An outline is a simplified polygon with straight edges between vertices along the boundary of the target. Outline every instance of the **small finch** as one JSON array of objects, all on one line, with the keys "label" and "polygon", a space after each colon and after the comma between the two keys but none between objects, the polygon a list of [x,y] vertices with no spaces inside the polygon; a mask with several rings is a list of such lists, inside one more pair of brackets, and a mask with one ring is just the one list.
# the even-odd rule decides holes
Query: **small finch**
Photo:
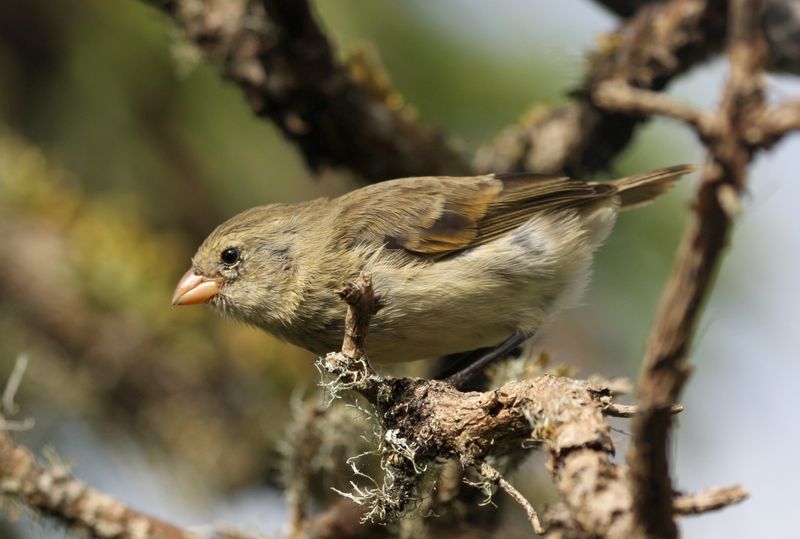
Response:
[{"label": "small finch", "polygon": [[607,182],[588,182],[560,176],[529,174],[494,174],[471,177],[423,177],[399,179],[367,186],[331,200],[322,198],[297,204],[274,204],[248,209],[218,226],[200,246],[189,269],[178,284],[171,302],[177,305],[208,303],[216,310],[320,355],[341,348],[346,307],[337,293],[363,271],[371,273],[374,290],[383,307],[372,319],[365,348],[370,361],[381,363],[433,358],[489,347],[507,351],[531,336],[560,310],[576,301],[589,279],[593,252],[608,236],[618,212],[644,205],[670,188],[682,176],[694,168],[683,164]]}]

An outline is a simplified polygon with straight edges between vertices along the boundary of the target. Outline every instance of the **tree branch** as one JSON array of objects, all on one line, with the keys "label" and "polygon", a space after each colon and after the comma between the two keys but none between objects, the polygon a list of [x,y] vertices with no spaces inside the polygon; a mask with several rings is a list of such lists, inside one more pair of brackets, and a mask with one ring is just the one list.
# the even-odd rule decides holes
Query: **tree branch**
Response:
[{"label": "tree branch", "polygon": [[[604,414],[631,415],[632,409],[613,403],[611,390],[601,385],[546,375],[527,380],[509,382],[492,391],[462,393],[443,381],[405,378],[379,377],[370,368],[363,354],[364,325],[375,308],[368,276],[363,275],[347,287],[348,313],[344,348],[354,344],[354,354],[336,353],[319,362],[320,369],[333,379],[324,384],[334,396],[344,389],[352,389],[364,395],[375,407],[374,415],[379,427],[377,435],[384,477],[383,484],[371,478],[368,486],[353,485],[353,492],[345,495],[357,504],[367,506],[363,518],[377,522],[388,522],[413,512],[422,500],[430,496],[430,473],[445,459],[452,459],[478,472],[482,491],[489,485],[499,485],[522,505],[537,533],[546,528],[548,537],[580,538],[599,537],[620,538],[634,536],[634,500],[626,467],[611,462],[614,448]],[[547,513],[543,527],[532,507],[491,463],[492,459],[516,454],[522,448],[542,445],[550,449],[552,472],[562,500],[557,507]]]},{"label": "tree branch", "polygon": [[[603,410],[604,414],[611,417],[632,418],[638,413],[635,405],[625,405],[614,403],[609,403]],[[670,413],[674,415],[682,412],[684,409],[682,405],[673,404],[670,408]]]},{"label": "tree branch", "polygon": [[599,107],[634,116],[643,116],[659,115],[682,121],[694,128],[701,137],[707,137],[713,135],[715,125],[713,116],[690,105],[674,99],[663,93],[636,88],[618,80],[610,80],[598,84],[594,91],[593,100]]},{"label": "tree branch", "polygon": [[756,129],[755,137],[750,138],[756,143],[761,142],[764,146],[768,147],[782,137],[792,131],[800,130],[800,102],[796,101],[771,107],[766,107],[754,121]]},{"label": "tree branch", "polygon": [[378,312],[380,306],[378,300],[374,296],[371,277],[368,273],[361,273],[355,282],[349,284],[340,292],[340,296],[348,305],[345,324],[345,334],[341,352],[350,358],[354,359],[364,356],[364,345],[371,317]]},{"label": "tree branch", "polygon": [[[206,536],[215,539],[249,539],[248,536],[232,531],[216,530],[208,534],[192,533],[133,509],[104,493],[89,487],[71,474],[69,468],[61,462],[52,461],[48,466],[42,466],[28,449],[13,442],[4,428],[0,428],[0,495],[10,497],[45,516],[57,519],[72,531],[100,539],[201,539]],[[19,358],[3,392],[5,412],[13,408],[13,399],[21,380],[27,361]]]},{"label": "tree branch", "polygon": [[534,532],[538,535],[542,535],[545,531],[535,510],[530,502],[512,485],[503,476],[498,470],[486,462],[483,462],[480,466],[480,470],[482,475],[491,482],[495,483],[518,503],[525,511]]},{"label": "tree branch", "polygon": [[767,48],[760,24],[761,2],[754,0],[734,0],[731,4],[729,54],[731,62],[731,71],[717,118],[720,134],[710,141],[710,163],[705,167],[695,207],[696,218],[681,243],[673,272],[667,284],[650,337],[641,377],[637,406],[638,412],[633,421],[631,449],[628,458],[634,497],[637,534],[643,537],[674,537],[678,534],[673,518],[673,492],[667,457],[667,441],[671,420],[670,406],[677,399],[690,371],[686,358],[702,302],[710,289],[710,284],[729,236],[734,207],[744,186],[747,168],[755,149],[747,138],[749,117],[763,108],[762,74]]},{"label": "tree branch", "polygon": [[412,175],[515,171],[564,172],[575,176],[604,168],[626,146],[643,117],[632,117],[598,108],[593,101],[594,89],[602,81],[619,80],[633,87],[658,90],[699,61],[720,50],[723,41],[726,3],[716,0],[673,0],[669,2],[602,2],[627,16],[637,7],[637,13],[618,28],[590,58],[588,73],[572,105],[553,109],[540,108],[524,116],[519,123],[506,129],[477,152],[472,168],[437,134],[418,126],[399,106],[399,93],[387,87],[385,74],[354,77],[336,59],[332,46],[312,16],[307,0],[263,0],[260,5],[232,0],[212,0],[201,4],[196,0],[144,0],[165,10],[209,58],[222,65],[223,73],[241,86],[254,113],[269,118],[300,148],[313,171],[326,166],[348,167],[370,181]]},{"label": "tree branch", "polygon": [[336,58],[333,47],[315,20],[307,0],[264,0],[259,3],[234,0],[146,0],[169,14],[183,30],[188,38],[199,46],[209,58],[220,64],[224,75],[240,85],[251,108],[257,115],[271,119],[290,141],[296,143],[313,172],[326,167],[347,167],[370,181],[416,175],[468,173],[469,167],[463,159],[436,131],[419,126],[403,108],[397,92],[372,83],[370,78],[358,83]]},{"label": "tree branch", "polygon": [[637,2],[644,5],[614,33],[604,39],[600,47],[590,56],[588,71],[572,105],[553,109],[539,108],[525,115],[519,123],[506,129],[476,153],[473,167],[482,172],[521,171],[562,172],[575,176],[606,168],[612,159],[627,146],[636,127],[647,118],[642,115],[631,116],[612,110],[604,110],[595,100],[595,88],[608,81],[639,89],[658,91],[664,88],[672,79],[721,49],[725,30],[725,3],[718,0],[672,0],[668,2]]},{"label": "tree branch", "polygon": [[673,501],[673,508],[675,513],[679,515],[693,515],[716,510],[738,503],[746,499],[750,495],[739,485],[729,487],[712,489],[705,490],[692,495],[683,495],[675,497]]},{"label": "tree branch", "polygon": [[0,491],[3,495],[12,497],[47,516],[57,518],[73,530],[85,533],[92,537],[114,539],[197,539],[197,536],[172,525],[138,512],[105,494],[90,488],[72,476],[64,465],[56,464],[44,467],[37,463],[32,454],[24,447],[14,444],[4,432],[0,431]]}]

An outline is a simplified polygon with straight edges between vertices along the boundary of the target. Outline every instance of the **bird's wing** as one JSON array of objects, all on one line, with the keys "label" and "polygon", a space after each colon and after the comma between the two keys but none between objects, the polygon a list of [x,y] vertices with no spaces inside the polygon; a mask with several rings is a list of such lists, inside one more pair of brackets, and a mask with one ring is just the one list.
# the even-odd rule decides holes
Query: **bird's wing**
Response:
[{"label": "bird's wing", "polygon": [[576,207],[613,196],[617,190],[612,184],[591,183],[560,176],[521,173],[470,177],[420,177],[388,181],[370,186],[342,197],[335,229],[342,231],[342,239],[351,244],[367,242],[383,244],[390,248],[401,248],[414,255],[436,259],[488,242],[512,230],[528,220],[534,213],[559,208]]}]

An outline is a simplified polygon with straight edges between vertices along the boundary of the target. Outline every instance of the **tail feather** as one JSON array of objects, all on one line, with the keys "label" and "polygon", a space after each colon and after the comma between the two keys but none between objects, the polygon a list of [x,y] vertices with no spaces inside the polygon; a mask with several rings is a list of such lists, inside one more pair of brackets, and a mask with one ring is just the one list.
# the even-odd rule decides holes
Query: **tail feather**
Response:
[{"label": "tail feather", "polygon": [[627,210],[637,208],[649,204],[653,199],[669,190],[682,176],[696,170],[694,165],[686,164],[659,169],[615,180],[611,182],[617,189],[617,193],[621,201],[620,210]]}]

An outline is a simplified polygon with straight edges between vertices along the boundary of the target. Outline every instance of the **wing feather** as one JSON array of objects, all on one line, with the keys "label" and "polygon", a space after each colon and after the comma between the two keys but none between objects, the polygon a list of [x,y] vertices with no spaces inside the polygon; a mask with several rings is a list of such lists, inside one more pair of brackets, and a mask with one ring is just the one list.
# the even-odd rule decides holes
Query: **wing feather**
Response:
[{"label": "wing feather", "polygon": [[390,248],[403,249],[416,256],[437,259],[494,240],[521,225],[538,212],[570,207],[577,207],[611,197],[618,191],[611,183],[590,183],[561,176],[522,173],[516,174],[467,177],[430,177],[408,178],[380,183],[352,192],[340,198],[339,222],[335,228],[343,231],[343,239],[350,244],[366,242],[383,244]]}]

